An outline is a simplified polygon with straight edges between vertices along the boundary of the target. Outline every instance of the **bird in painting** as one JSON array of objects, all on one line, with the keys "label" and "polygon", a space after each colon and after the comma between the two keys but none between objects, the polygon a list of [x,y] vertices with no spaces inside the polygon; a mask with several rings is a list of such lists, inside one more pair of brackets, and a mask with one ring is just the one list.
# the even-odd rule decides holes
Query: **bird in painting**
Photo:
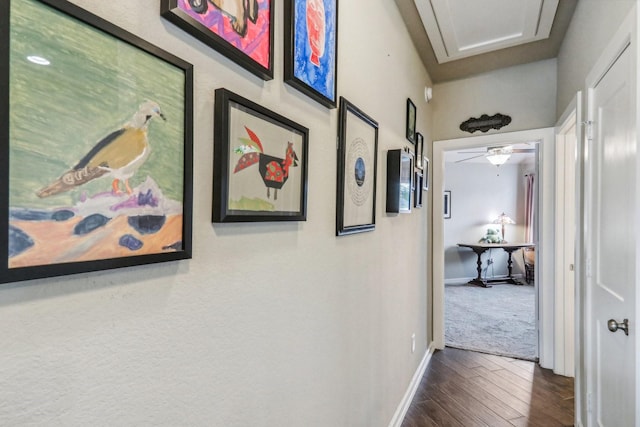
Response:
[{"label": "bird in painting", "polygon": [[146,160],[151,152],[147,136],[147,131],[150,121],[157,117],[167,121],[158,104],[152,101],[146,101],[140,105],[138,110],[133,116],[131,120],[99,141],[74,167],[62,174],[59,178],[49,185],[39,190],[36,194],[42,198],[50,196],[70,190],[102,176],[109,176],[113,177],[112,186],[113,193],[120,194],[120,181],[124,181],[125,187],[128,194],[133,193],[128,181]]},{"label": "bird in painting", "polygon": [[274,200],[277,200],[277,191],[283,187],[289,177],[289,168],[298,166],[298,158],[296,153],[293,148],[293,143],[288,142],[284,158],[279,158],[264,154],[264,150],[261,141],[255,133],[245,126],[249,139],[245,138],[239,138],[245,144],[235,150],[237,154],[243,154],[239,160],[234,170],[234,174],[256,163],[259,164],[259,173],[267,189],[267,198],[270,198],[270,189],[274,188]]}]

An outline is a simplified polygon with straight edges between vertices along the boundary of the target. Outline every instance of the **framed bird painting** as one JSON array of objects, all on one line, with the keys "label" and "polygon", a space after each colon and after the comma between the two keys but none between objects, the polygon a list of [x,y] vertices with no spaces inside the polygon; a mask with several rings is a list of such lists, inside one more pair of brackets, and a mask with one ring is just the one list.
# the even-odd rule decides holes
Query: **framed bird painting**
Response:
[{"label": "framed bird painting", "polygon": [[274,13],[273,0],[161,0],[161,15],[166,19],[255,75],[265,80],[273,80],[273,38],[274,26],[273,21]]},{"label": "framed bird painting", "polygon": [[228,90],[222,88],[215,91],[214,130],[214,165],[213,222],[297,221],[306,221],[308,146],[308,129],[286,118]]},{"label": "framed bird painting", "polygon": [[65,0],[8,0],[0,4],[0,127],[3,142],[0,169],[2,188],[0,196],[0,282],[6,282],[190,258],[191,254],[192,152],[192,103],[193,81],[191,65]]}]

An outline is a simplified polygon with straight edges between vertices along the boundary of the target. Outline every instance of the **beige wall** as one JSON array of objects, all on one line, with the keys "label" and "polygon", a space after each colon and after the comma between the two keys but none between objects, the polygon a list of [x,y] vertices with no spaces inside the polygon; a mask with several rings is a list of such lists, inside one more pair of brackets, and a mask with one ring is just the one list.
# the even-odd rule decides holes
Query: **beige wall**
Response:
[{"label": "beige wall", "polygon": [[636,2],[635,0],[579,0],[576,9],[557,58],[558,62],[557,117],[560,117],[579,90],[583,90],[586,77],[605,47],[611,39],[613,35]]},{"label": "beige wall", "polygon": [[[418,106],[418,130],[424,133],[427,148],[433,136],[431,110],[422,97],[424,87],[430,83],[394,3],[383,0],[351,0],[339,2],[339,92],[380,123],[377,192],[376,231],[357,235],[335,238],[337,109],[329,111],[282,83],[283,3],[276,2],[275,80],[263,82],[159,17],[159,0],[73,0],[77,4],[195,65],[194,176],[194,246],[191,260],[0,286],[0,320],[3,336],[0,351],[0,425],[24,425],[365,426],[387,426],[426,350],[429,321],[427,277],[429,203],[409,215],[385,215],[386,150],[405,146],[405,100],[410,96]],[[297,223],[211,224],[213,149],[213,91],[224,86],[310,128],[308,221]],[[416,333],[416,353],[411,353],[411,335]]]},{"label": "beige wall", "polygon": [[[439,140],[466,137],[473,135],[458,129],[461,123],[472,117],[478,118],[483,114],[491,115],[500,113],[511,116],[512,122],[498,131],[492,129],[486,134],[508,132],[548,127],[555,125],[556,73],[556,59],[552,59],[506,68],[467,78],[435,85],[432,103],[434,108],[434,140]],[[481,135],[479,130],[473,136]]]}]

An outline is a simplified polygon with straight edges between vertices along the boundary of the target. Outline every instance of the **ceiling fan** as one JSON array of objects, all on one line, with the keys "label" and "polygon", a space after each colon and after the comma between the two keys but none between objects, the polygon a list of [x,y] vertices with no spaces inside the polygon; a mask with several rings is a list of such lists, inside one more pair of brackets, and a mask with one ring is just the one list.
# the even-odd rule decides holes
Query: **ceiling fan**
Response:
[{"label": "ceiling fan", "polygon": [[523,153],[534,153],[536,148],[514,148],[510,145],[505,146],[493,147],[487,147],[485,151],[474,151],[460,152],[460,154],[477,154],[477,155],[456,161],[455,163],[459,163],[481,157],[486,157],[488,161],[497,166],[504,164],[509,159],[512,154]]}]

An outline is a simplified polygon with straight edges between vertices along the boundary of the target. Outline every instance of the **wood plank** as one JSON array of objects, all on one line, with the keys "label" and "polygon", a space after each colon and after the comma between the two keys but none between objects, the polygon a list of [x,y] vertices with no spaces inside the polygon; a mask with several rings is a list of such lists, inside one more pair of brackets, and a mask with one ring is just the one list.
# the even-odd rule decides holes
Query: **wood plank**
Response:
[{"label": "wood plank", "polygon": [[484,367],[490,370],[501,369],[501,367],[490,360],[483,358],[481,353],[457,349],[449,347],[446,347],[443,352],[443,356],[456,360],[468,368]]},{"label": "wood plank", "polygon": [[531,427],[563,427],[574,424],[573,379],[559,376],[530,362],[456,349],[447,348],[434,354],[421,381],[419,388],[403,422],[403,427],[445,426],[486,427],[526,426]]},{"label": "wood plank", "polygon": [[455,399],[443,392],[442,387],[438,386],[428,387],[429,396],[430,395],[431,399],[465,427],[496,427],[495,425],[486,423],[466,407],[462,405]]},{"label": "wood plank", "polygon": [[[506,414],[518,416],[518,413],[510,414],[511,409],[505,405],[501,405],[500,402],[491,402],[495,404],[485,405],[467,390],[466,384],[450,382],[440,386],[438,392],[447,398],[455,401],[477,418],[481,420],[489,426],[494,427],[510,427],[510,423],[500,416]],[[490,408],[495,408],[496,412]]]},{"label": "wood plank", "polygon": [[[572,423],[574,418],[573,407],[569,407],[563,406],[562,400],[552,393],[548,395],[548,391],[535,384],[530,384],[530,388],[526,389],[516,386],[513,382],[509,380],[508,374],[518,378],[518,376],[505,370],[499,371],[494,371],[482,370],[478,367],[477,371],[485,378],[505,391],[529,405],[531,409],[529,414],[536,413],[542,413],[562,424]],[[543,392],[547,391],[546,396]],[[507,375],[506,378],[501,375]]]},{"label": "wood plank", "polygon": [[419,404],[419,405],[430,418],[434,420],[439,427],[465,427],[459,422],[450,414],[433,400],[428,400]]},{"label": "wood plank", "polygon": [[442,390],[450,395],[470,403],[475,400],[497,415],[506,420],[521,417],[525,415],[515,410],[511,407],[500,400],[489,394],[482,388],[465,380],[464,382],[453,385],[453,383],[446,383],[441,385]]}]

